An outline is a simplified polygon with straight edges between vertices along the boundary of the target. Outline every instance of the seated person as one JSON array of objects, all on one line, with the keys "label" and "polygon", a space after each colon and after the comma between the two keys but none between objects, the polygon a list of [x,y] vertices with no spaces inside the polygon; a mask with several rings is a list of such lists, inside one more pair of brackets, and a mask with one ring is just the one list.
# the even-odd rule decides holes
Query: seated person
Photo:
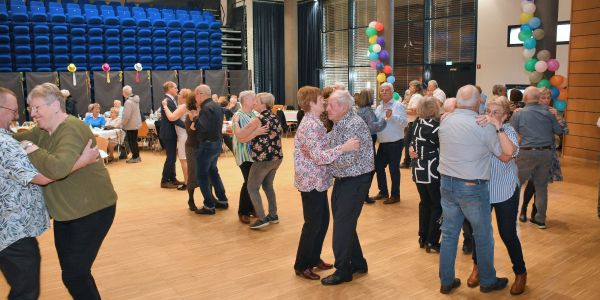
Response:
[{"label": "seated person", "polygon": [[100,106],[98,103],[94,103],[92,109],[91,114],[86,116],[84,120],[85,123],[93,127],[94,128],[101,128],[106,124],[106,120],[103,115],[100,114]]},{"label": "seated person", "polygon": [[109,126],[115,128],[121,128],[121,119],[119,115],[119,108],[115,107],[112,107],[110,110],[110,119],[107,123],[106,126]]}]

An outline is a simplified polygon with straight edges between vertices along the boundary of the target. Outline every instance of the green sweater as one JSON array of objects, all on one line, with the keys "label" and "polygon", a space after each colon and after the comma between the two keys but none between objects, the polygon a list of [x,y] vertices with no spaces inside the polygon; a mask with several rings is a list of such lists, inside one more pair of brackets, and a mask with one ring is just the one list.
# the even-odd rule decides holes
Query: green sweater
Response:
[{"label": "green sweater", "polygon": [[58,126],[55,132],[51,135],[46,131],[36,127],[29,131],[15,134],[14,137],[18,140],[29,140],[41,148],[29,154],[29,158],[38,171],[47,177],[56,181],[43,188],[46,204],[51,217],[58,221],[67,221],[80,218],[116,204],[117,196],[112,184],[109,174],[102,161],[95,162],[70,174],[71,170],[90,138],[95,146],[95,137],[87,125],[77,118],[70,116]]}]

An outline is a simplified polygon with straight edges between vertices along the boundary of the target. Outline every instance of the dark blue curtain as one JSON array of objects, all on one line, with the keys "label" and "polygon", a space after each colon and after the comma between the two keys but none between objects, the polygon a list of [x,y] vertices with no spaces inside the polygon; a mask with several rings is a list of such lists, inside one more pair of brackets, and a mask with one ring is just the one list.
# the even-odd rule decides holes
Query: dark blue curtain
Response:
[{"label": "dark blue curtain", "polygon": [[318,87],[320,82],[319,73],[319,69],[321,66],[321,48],[320,41],[322,24],[321,11],[319,6],[319,2],[306,2],[298,5],[298,64],[299,68],[298,73],[298,87],[309,85]]},{"label": "dark blue curtain", "polygon": [[275,97],[276,103],[281,104],[285,103],[284,80],[284,34],[283,30],[284,26],[284,14],[283,3],[273,3],[253,2],[254,62],[254,80],[257,92],[271,92]]}]

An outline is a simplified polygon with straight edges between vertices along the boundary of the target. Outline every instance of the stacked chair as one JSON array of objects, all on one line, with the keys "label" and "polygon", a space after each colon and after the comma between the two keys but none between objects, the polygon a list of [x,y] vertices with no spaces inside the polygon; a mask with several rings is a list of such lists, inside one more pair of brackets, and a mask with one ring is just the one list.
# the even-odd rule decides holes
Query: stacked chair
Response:
[{"label": "stacked chair", "polygon": [[132,7],[132,12],[136,27],[137,27],[136,40],[137,38],[137,52],[139,60],[143,67],[144,68],[152,69],[153,64],[152,53],[152,29],[150,20],[148,19],[144,8],[140,7]]},{"label": "stacked chair", "polygon": [[29,15],[23,1],[11,1],[10,10],[10,18],[12,21],[12,37],[14,57],[14,63],[15,71],[22,72],[33,71],[32,67],[33,63],[29,23]]},{"label": "stacked chair", "polygon": [[208,12],[204,12],[203,15],[209,24],[209,29],[210,51],[210,69],[222,69],[222,43],[221,22],[215,21],[213,13]]},{"label": "stacked chair", "polygon": [[173,70],[178,70],[182,69],[182,40],[181,23],[176,18],[174,13],[172,9],[168,9],[164,8],[166,9],[162,9],[162,16],[165,21],[167,26],[168,56],[168,69]]},{"label": "stacked chair", "polygon": [[[110,66],[111,70],[116,71],[122,70],[122,58],[121,53],[122,49],[121,40],[121,36],[124,35],[121,31],[119,19],[117,18],[112,6],[108,5],[103,5],[100,7],[104,33],[104,47],[105,53],[104,53],[106,61]],[[88,5],[95,8],[97,13],[97,8],[93,5]]]},{"label": "stacked chair", "polygon": [[205,21],[202,12],[193,10],[190,13],[191,18],[195,25],[196,31],[196,50],[197,64],[198,68],[203,69],[210,69],[210,54],[209,27],[209,23]]},{"label": "stacked chair", "polygon": [[193,70],[197,69],[196,60],[196,39],[196,27],[189,14],[186,10],[176,10],[176,14],[177,18],[181,21],[182,31],[182,49],[183,65],[183,69],[188,70]]},{"label": "stacked chair", "polygon": [[50,29],[47,22],[47,16],[46,9],[43,2],[37,1],[30,1],[30,7],[29,5],[30,12],[31,30],[33,34],[34,61],[35,71],[46,72],[52,71],[50,48],[49,44],[50,42]]},{"label": "stacked chair", "polygon": [[149,8],[146,10],[148,19],[149,19],[152,26],[152,45],[153,67],[154,70],[167,70],[167,41],[166,37],[167,35],[166,24],[161,15],[158,9],[154,8]]},{"label": "stacked chair", "polygon": [[120,21],[121,31],[122,35],[121,39],[122,51],[122,58],[123,70],[135,70],[134,66],[138,61],[138,52],[136,34],[136,22],[132,17],[130,12],[129,7],[121,6],[117,6],[117,15]]},{"label": "stacked chair", "polygon": [[[77,67],[77,71],[88,71],[87,59],[88,53],[86,46],[88,45],[86,37],[87,34],[90,38],[96,34],[95,30],[92,32],[87,32],[87,28],[86,22],[89,23],[92,16],[85,15],[83,14],[79,5],[72,3],[67,3],[67,11],[69,23],[69,39],[71,44],[70,51],[70,63],[74,63]],[[95,25],[89,27],[91,28],[99,24],[95,18],[94,20]]]},{"label": "stacked chair", "polygon": [[69,48],[68,46],[69,42],[67,18],[62,5],[56,2],[48,2],[48,17],[51,34],[52,46],[51,50],[53,61],[53,68],[57,71],[67,71],[67,67],[70,62]]},{"label": "stacked chair", "polygon": [[0,0],[0,72],[9,72],[13,70],[12,64],[11,47],[11,42],[8,10],[5,2]]}]

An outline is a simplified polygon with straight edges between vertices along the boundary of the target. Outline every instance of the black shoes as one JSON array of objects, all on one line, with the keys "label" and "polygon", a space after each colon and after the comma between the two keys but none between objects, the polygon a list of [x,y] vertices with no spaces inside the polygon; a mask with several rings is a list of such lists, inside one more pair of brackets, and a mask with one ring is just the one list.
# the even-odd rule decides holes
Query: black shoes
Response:
[{"label": "black shoes", "polygon": [[252,229],[260,229],[265,227],[269,225],[270,223],[267,217],[264,217],[266,218],[256,220],[256,222],[249,227]]},{"label": "black shoes", "polygon": [[179,185],[177,188],[177,190],[182,191],[187,190],[187,185],[185,184],[181,184],[183,185]]},{"label": "black shoes", "polygon": [[503,289],[507,286],[508,280],[508,278],[503,278],[496,278],[496,282],[493,284],[489,286],[484,286],[480,285],[480,292],[484,293],[488,293],[494,291]]},{"label": "black shoes", "polygon": [[418,240],[420,249],[421,248],[424,248],[425,246],[425,242],[424,238],[420,237]]},{"label": "black shoes", "polygon": [[429,243],[428,242],[425,246],[425,251],[428,253],[435,252],[440,253],[440,244],[438,243],[433,243],[435,244]]},{"label": "black shoes", "polygon": [[214,208],[207,208],[203,206],[202,208],[196,210],[195,212],[196,214],[209,215],[215,215],[215,213],[216,213]]},{"label": "black shoes", "polygon": [[400,168],[405,169],[409,169],[410,167],[410,163],[405,163],[407,162],[403,163],[400,165]]},{"label": "black shoes", "polygon": [[375,200],[373,198],[369,197],[368,196],[365,200],[365,203],[370,204],[374,204],[375,202]]},{"label": "black shoes", "polygon": [[352,277],[351,276],[346,278],[344,278],[340,276],[335,273],[332,274],[326,277],[321,280],[322,285],[338,285],[343,283],[352,281]]},{"label": "black shoes", "polygon": [[454,289],[459,287],[461,283],[460,279],[458,278],[454,278],[454,281],[449,285],[441,285],[440,289],[440,293],[444,294],[448,294]]},{"label": "black shoes", "polygon": [[536,218],[531,218],[530,221],[533,224],[538,225],[536,226],[540,229],[546,229],[546,224],[538,221],[536,220],[534,219]]},{"label": "black shoes", "polygon": [[462,250],[464,254],[472,254],[473,250],[472,241],[465,241],[463,244]]},{"label": "black shoes", "polygon": [[364,266],[366,267],[361,268],[355,267],[353,267],[352,272],[352,274],[357,274],[355,273],[362,274],[367,274],[368,272],[368,267]]},{"label": "black shoes", "polygon": [[215,201],[215,208],[224,209],[228,209],[228,202]]},{"label": "black shoes", "polygon": [[189,199],[188,202],[188,206],[190,211],[196,211],[197,209],[197,208],[193,199]]},{"label": "black shoes", "polygon": [[527,222],[528,219],[527,218],[526,214],[523,214],[523,213],[519,215],[519,221],[522,222]]}]

